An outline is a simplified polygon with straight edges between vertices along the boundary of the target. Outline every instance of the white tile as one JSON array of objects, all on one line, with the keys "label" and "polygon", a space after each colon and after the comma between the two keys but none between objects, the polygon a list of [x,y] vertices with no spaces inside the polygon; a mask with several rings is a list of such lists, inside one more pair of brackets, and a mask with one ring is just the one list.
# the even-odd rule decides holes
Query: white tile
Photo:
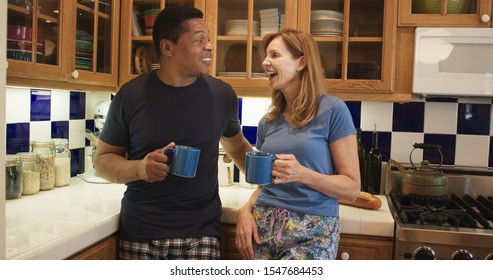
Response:
[{"label": "white tile", "polygon": [[86,108],[85,115],[87,120],[94,119],[94,109],[97,103],[101,101],[106,101],[111,100],[111,94],[106,93],[94,92],[86,92]]},{"label": "white tile", "polygon": [[30,88],[22,88],[6,87],[6,106],[6,124],[15,123],[30,122],[30,107],[31,102],[30,97]]},{"label": "white tile", "polygon": [[[411,152],[413,148],[413,144],[418,143],[424,143],[424,134],[422,133],[395,132],[392,133],[391,148],[391,154],[390,158],[395,160],[401,163],[410,163],[409,157]],[[413,151],[412,155],[412,159],[414,163],[418,163],[422,161],[423,155],[423,149],[418,149]]]},{"label": "white tile", "polygon": [[69,149],[73,149],[85,147],[85,137],[83,133],[85,130],[85,120],[69,120]]},{"label": "white tile", "polygon": [[465,166],[484,167],[488,167],[488,156],[490,136],[464,135],[457,135],[456,140],[456,145],[455,166]]},{"label": "white tile", "polygon": [[51,90],[51,121],[65,121],[71,119],[69,118],[70,104],[70,93],[69,91],[59,90]]},{"label": "white tile", "polygon": [[362,102],[361,107],[361,126],[362,130],[367,131],[373,131],[375,123],[378,131],[385,131],[389,132],[392,131],[393,107],[393,103],[387,102]]},{"label": "white tile", "polygon": [[242,126],[258,126],[258,123],[263,116],[264,116],[268,109],[271,102],[271,98],[242,98]]},{"label": "white tile", "polygon": [[49,121],[33,121],[35,122],[30,122],[30,140],[33,141],[33,140],[38,141],[46,141],[50,139],[51,139],[51,122]]},{"label": "white tile", "polygon": [[445,134],[457,134],[457,121],[458,105],[457,103],[425,102],[424,125],[424,133]]}]

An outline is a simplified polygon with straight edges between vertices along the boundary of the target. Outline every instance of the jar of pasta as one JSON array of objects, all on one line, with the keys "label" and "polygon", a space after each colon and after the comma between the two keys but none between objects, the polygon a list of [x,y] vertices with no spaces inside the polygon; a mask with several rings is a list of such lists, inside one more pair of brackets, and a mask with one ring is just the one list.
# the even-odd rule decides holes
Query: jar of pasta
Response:
[{"label": "jar of pasta", "polygon": [[20,157],[22,166],[22,195],[30,195],[38,193],[40,189],[40,176],[39,155],[35,153],[23,152],[16,154]]},{"label": "jar of pasta", "polygon": [[70,184],[71,174],[71,163],[70,159],[71,155],[70,153],[68,139],[57,138],[51,140],[54,142],[55,152],[55,187],[65,186]]},{"label": "jar of pasta", "polygon": [[40,190],[51,190],[55,185],[55,149],[53,141],[32,141],[32,152],[39,154],[40,168]]},{"label": "jar of pasta", "polygon": [[6,155],[5,160],[5,164],[6,196],[6,200],[19,198],[22,194],[22,165],[19,156],[15,155]]}]

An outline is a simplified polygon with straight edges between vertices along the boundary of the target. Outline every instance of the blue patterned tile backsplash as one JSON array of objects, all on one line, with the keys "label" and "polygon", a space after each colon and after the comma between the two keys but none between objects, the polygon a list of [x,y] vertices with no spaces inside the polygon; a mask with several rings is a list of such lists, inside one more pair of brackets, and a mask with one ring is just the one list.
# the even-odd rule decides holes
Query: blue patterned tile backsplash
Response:
[{"label": "blue patterned tile backsplash", "polygon": [[71,154],[71,171],[72,177],[92,169],[91,154],[91,149],[85,148],[91,144],[85,141],[85,135],[81,132],[87,129],[94,131],[94,114],[93,105],[100,101],[109,100],[112,94],[90,93],[75,91],[36,89],[7,87],[6,96],[6,148],[7,154],[12,154],[29,151],[31,140],[44,140],[52,138],[64,138],[69,140],[69,146]]},{"label": "blue patterned tile backsplash", "polygon": [[[355,126],[363,129],[362,139],[366,149],[371,148],[371,135],[375,125],[379,135],[379,147],[382,153],[383,160],[387,161],[391,158],[403,163],[409,163],[409,156],[413,144],[418,142],[440,144],[443,155],[443,164],[448,165],[483,167],[493,167],[493,150],[491,120],[493,114],[490,99],[457,99],[453,98],[443,99],[414,100],[405,104],[382,102],[367,102],[347,101]],[[111,99],[111,94],[60,90],[46,90],[8,87],[6,95],[6,133],[7,153],[11,154],[29,150],[29,141],[50,138],[68,138],[72,159],[71,168],[73,177],[92,169],[90,144],[81,132],[87,129],[94,132],[94,107],[97,102]],[[238,106],[243,133],[254,146],[258,122],[267,110],[270,103],[270,98],[240,98]],[[417,151],[413,152],[412,161],[418,163],[425,159],[437,164],[440,160],[440,154],[433,150]]]}]

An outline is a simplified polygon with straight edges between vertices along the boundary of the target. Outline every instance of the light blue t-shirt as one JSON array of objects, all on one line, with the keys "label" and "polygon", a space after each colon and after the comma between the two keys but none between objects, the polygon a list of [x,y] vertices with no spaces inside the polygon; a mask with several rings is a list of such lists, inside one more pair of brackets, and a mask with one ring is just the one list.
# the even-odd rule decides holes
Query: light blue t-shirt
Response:
[{"label": "light blue t-shirt", "polygon": [[[294,128],[289,125],[281,113],[274,121],[269,123],[263,117],[259,122],[256,147],[259,150],[276,154],[294,154],[299,162],[304,166],[317,172],[330,175],[336,173],[329,144],[348,135],[356,133],[351,115],[345,103],[337,97],[323,95],[319,104],[316,117],[302,128]],[[307,214],[323,216],[339,216],[338,199],[327,196],[301,183],[287,183],[283,184],[271,184],[264,186],[256,201],[258,205],[283,208]]]}]

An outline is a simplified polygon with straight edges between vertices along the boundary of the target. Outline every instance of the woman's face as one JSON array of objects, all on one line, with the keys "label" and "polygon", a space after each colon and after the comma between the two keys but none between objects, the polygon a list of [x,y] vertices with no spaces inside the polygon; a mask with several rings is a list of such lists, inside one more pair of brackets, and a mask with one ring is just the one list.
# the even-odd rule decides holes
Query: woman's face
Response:
[{"label": "woman's face", "polygon": [[262,63],[262,65],[265,71],[269,76],[269,84],[272,89],[279,90],[284,93],[287,93],[291,90],[297,89],[300,78],[300,71],[305,67],[302,64],[302,57],[295,59],[289,51],[281,37],[276,37],[268,44],[266,51],[266,57]]}]

